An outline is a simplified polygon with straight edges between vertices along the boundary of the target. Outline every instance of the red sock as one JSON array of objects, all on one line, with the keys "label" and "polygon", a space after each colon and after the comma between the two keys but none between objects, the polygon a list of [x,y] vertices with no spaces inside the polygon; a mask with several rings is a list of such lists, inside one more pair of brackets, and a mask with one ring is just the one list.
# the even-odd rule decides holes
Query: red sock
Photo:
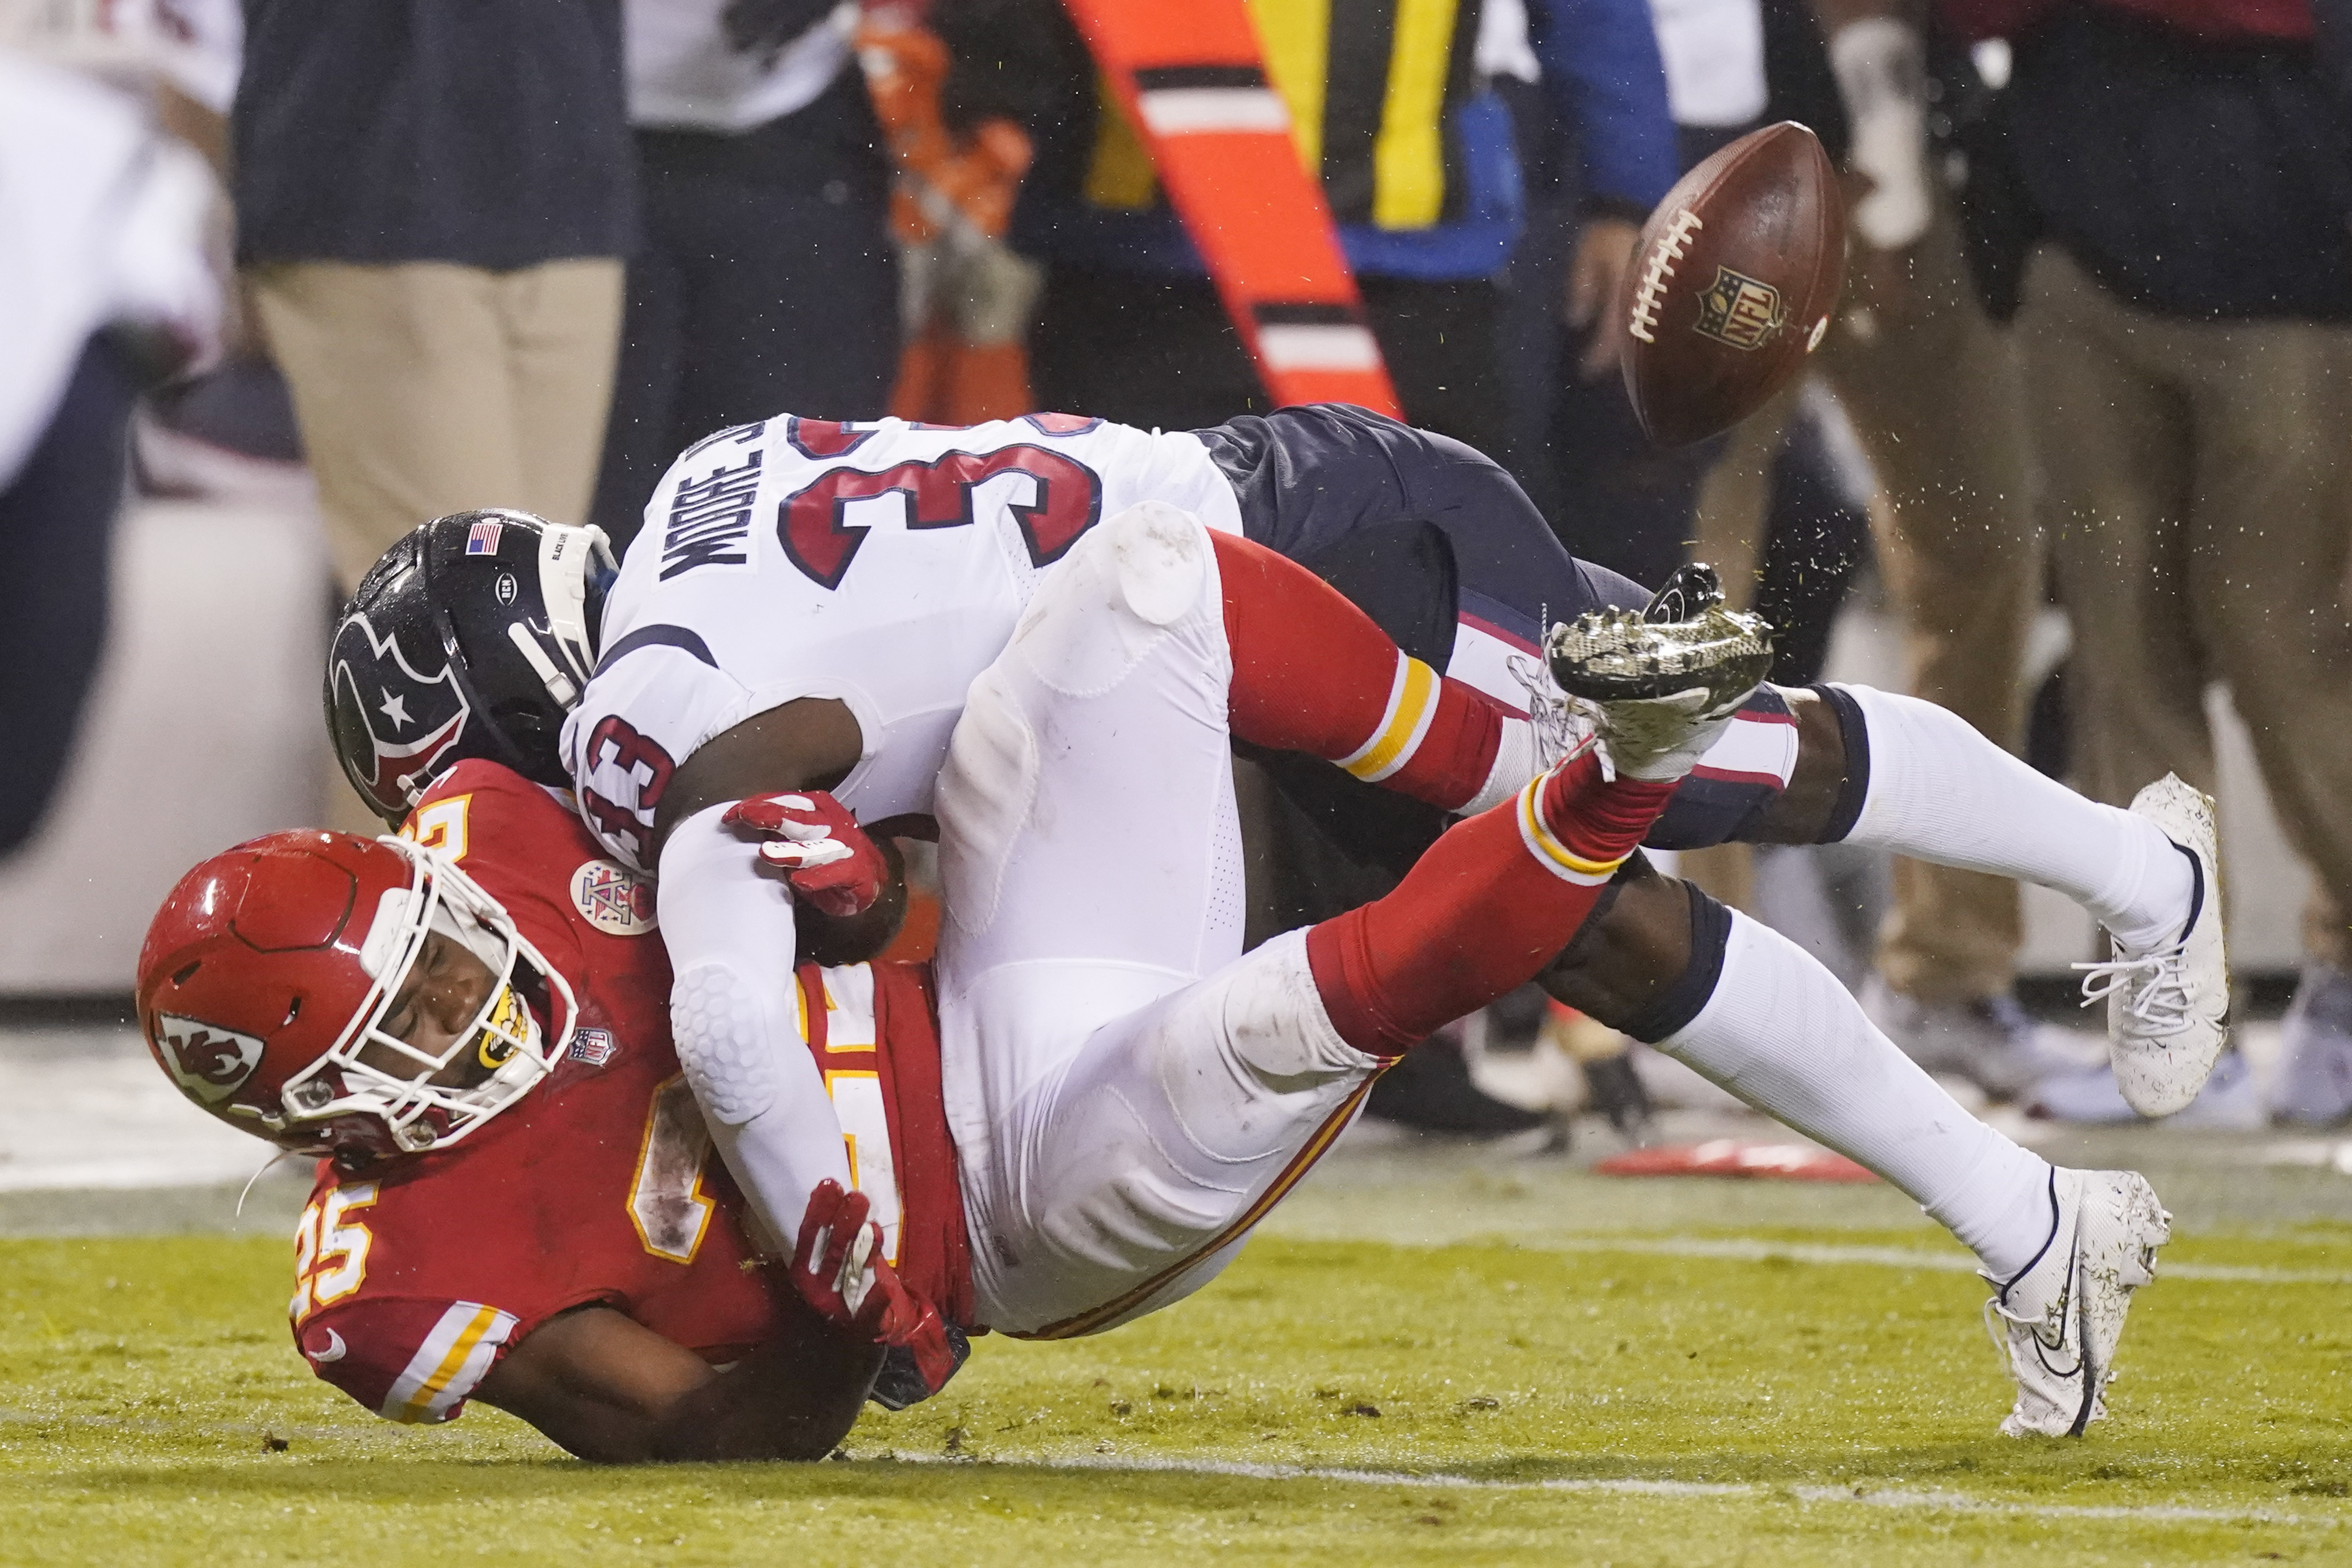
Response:
[{"label": "red sock", "polygon": [[1235,737],[1271,748],[1304,752],[1336,763],[1360,778],[1450,810],[1470,802],[1488,779],[1501,746],[1505,711],[1487,696],[1408,657],[1360,610],[1311,573],[1271,551],[1230,533],[1211,533],[1223,582],[1224,616],[1234,665],[1229,722]]},{"label": "red sock", "polygon": [[1636,847],[1673,793],[1673,784],[1627,779],[1604,782],[1597,757],[1588,751],[1537,780],[1505,804],[1456,825],[1426,852],[1389,896],[1310,928],[1307,939],[1311,971],[1333,1023],[1347,1043],[1377,1056],[1396,1056],[1449,1021],[1465,1016],[1531,978],[1562,949],[1591,910],[1618,865]]}]

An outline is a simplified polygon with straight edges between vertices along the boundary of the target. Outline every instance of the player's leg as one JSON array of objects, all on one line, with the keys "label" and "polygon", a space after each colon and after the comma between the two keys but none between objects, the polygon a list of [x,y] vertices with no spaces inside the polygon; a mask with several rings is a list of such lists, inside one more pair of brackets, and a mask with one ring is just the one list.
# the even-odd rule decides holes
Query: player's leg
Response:
[{"label": "player's leg", "polygon": [[1190,1294],[1230,1261],[1245,1232],[1292,1186],[1348,1122],[1379,1068],[1438,1026],[1524,983],[1576,929],[1671,792],[1672,779],[1605,778],[1597,756],[1586,751],[1528,784],[1515,800],[1457,825],[1387,897],[1301,932],[1286,933],[1211,976],[1097,1030],[1058,1071],[1039,1080],[1005,1110],[998,1147],[1013,1152],[1013,1178],[973,1207],[976,1291],[991,1326],[1050,1338],[1099,1331]]},{"label": "player's leg", "polygon": [[[942,1005],[990,1038],[1020,1040],[972,1066],[971,1103],[1003,1102],[1096,1027],[1225,963],[1239,953],[1242,879],[1231,782],[1231,735],[1320,752],[1456,804],[1477,789],[1506,795],[1538,770],[1531,757],[1506,767],[1507,723],[1489,702],[1410,663],[1367,620],[1309,574],[1170,508],[1141,506],[1090,531],[1040,590],[1004,652],[973,684],[941,775]],[[985,1143],[983,1125],[958,1132]]]},{"label": "player's leg", "polygon": [[[2084,798],[2044,778],[1934,704],[1862,687],[1822,689],[1833,709],[1790,728],[1806,698],[1767,688],[1751,705],[1750,722],[1727,729],[1659,826],[1658,847],[1696,847],[1727,840],[1816,844],[1846,838],[1934,863],[2042,882],[2073,895],[2132,948],[2179,930],[2192,900],[2192,872],[2151,822]],[[1463,626],[1448,670],[1504,700],[1516,684],[1539,708],[1546,689],[1531,656],[1544,622],[1647,597],[1620,577],[1566,556],[1507,475],[1471,448],[1357,411],[1306,408],[1202,433],[1237,490],[1249,535],[1310,564],[1366,528],[1421,518],[1444,531],[1454,560]]]},{"label": "player's leg", "polygon": [[[2011,1322],[2011,1367],[2021,1392],[2004,1432],[2077,1433],[2097,1408],[2130,1292],[2149,1279],[2149,1259],[2168,1233],[2157,1198],[2137,1173],[2059,1170],[1969,1114],[1876,1028],[1837,979],[1795,943],[1691,888],[1652,872],[1636,858],[1612,890],[1613,898],[1541,979],[1556,996],[1686,1064],[1758,1109],[1879,1173],[1976,1252],[1994,1289],[1993,1309]],[[2051,1357],[2017,1354],[2025,1335],[2052,1348]]]},{"label": "player's leg", "polygon": [[1912,1197],[1979,1254],[1995,1279],[2011,1278],[2040,1249],[2049,1235],[2048,1163],[1971,1116],[1872,1026],[1833,974],[1779,934],[1637,860],[1613,889],[1606,921],[1596,921],[1543,977],[1548,987],[1580,1010],[1675,1057],[1777,1119],[1876,1171]]},{"label": "player's leg", "polygon": [[[1080,1061],[1129,1061],[1114,1092],[1131,1100],[1167,1089],[1159,1069],[1136,1077],[1132,1053],[1102,1044],[1145,1029],[1137,1016],[1238,956],[1239,868],[1231,783],[1228,714],[1266,739],[1360,750],[1352,728],[1316,732],[1314,717],[1235,679],[1223,561],[1249,572],[1248,552],[1223,553],[1196,520],[1167,508],[1139,507],[1092,531],[1042,588],[1003,655],[974,682],[939,786],[945,921],[938,967],[945,1086],[977,1251],[974,1279],[984,1299],[1011,1270],[1034,1280],[1034,1260],[1054,1235],[1070,1254],[1055,1300],[1080,1287],[1092,1223],[1064,1194],[1092,1194],[1110,1177],[1086,1163],[1110,1139],[1109,1171],[1139,1166],[1149,1154],[1110,1110],[1065,1124],[1062,1108],[1088,1087]],[[1605,852],[1548,827],[1543,791],[1525,790],[1465,839],[1525,864],[1507,913],[1490,908],[1451,912],[1454,944],[1433,943],[1409,915],[1366,916],[1347,926],[1320,966],[1349,987],[1348,1014],[1396,1050],[1386,1030],[1425,1029],[1529,975],[1565,938],[1608,868],[1588,865]],[[1369,697],[1351,684],[1352,658],[1338,656],[1325,674],[1297,673],[1369,728],[1396,704],[1391,647]],[[1307,1110],[1288,1105],[1277,1137],[1260,1112],[1238,1129],[1193,1127],[1170,1135],[1230,1163],[1254,1138],[1265,1156],[1296,1132]],[[1637,778],[1660,763],[1655,736],[1619,746],[1620,795],[1639,796],[1640,815],[1610,829],[1629,848],[1669,791]],[[1381,979],[1394,963],[1418,963],[1445,981],[1399,986]],[[1036,1327],[1054,1319],[999,1298],[991,1321]],[[1549,923],[1538,934],[1497,945],[1490,939],[1518,919]],[[1334,1034],[1359,1079],[1377,1058]],[[1309,963],[1283,984],[1311,996],[1318,965]],[[1590,787],[1590,758],[1554,794]],[[1420,903],[1463,891],[1450,873]],[[1533,861],[1539,851],[1571,875],[1559,878]],[[1496,962],[1511,971],[1496,981],[1478,966]],[[1245,1016],[1213,1015],[1248,1035]]]},{"label": "player's leg", "polygon": [[[1859,843],[1939,864],[2039,882],[2068,893],[2126,942],[2146,942],[2179,928],[2189,909],[2193,872],[2163,833],[2147,819],[2079,795],[2000,749],[1956,716],[1932,703],[1866,687],[1839,684],[1779,693],[1792,722],[1790,764],[1779,786],[1744,768],[1717,769],[1705,758],[1691,796],[1663,818],[1654,847],[1693,847],[1726,840],[1783,844]],[[1745,781],[1719,781],[1717,773],[1750,774]]]},{"label": "player's leg", "polygon": [[[2063,892],[2088,909],[2115,939],[2117,965],[2110,973],[2122,1005],[2109,1008],[2110,1040],[2126,1097],[2153,1115],[2178,1109],[2195,1092],[2220,1046],[2217,1020],[2227,1013],[2228,979],[2220,963],[2218,870],[2210,801],[2174,780],[2149,786],[2127,811],[2081,796],[2002,750],[1958,717],[1929,702],[1866,687],[1826,684],[1792,699],[1799,748],[1788,787],[1763,798],[1729,836],[1754,842],[1863,844],[1939,865],[2042,883]],[[1654,843],[1677,848],[1714,841],[1721,822],[1694,826],[1670,809]],[[2193,1059],[2194,1071],[2183,1079],[2179,1063]]]},{"label": "player's leg", "polygon": [[1449,811],[1476,813],[1509,796],[1544,767],[1534,726],[1486,694],[1402,651],[1385,631],[1328,584],[1269,549],[1230,535],[1213,534],[1231,663],[1230,721],[1234,738],[1259,747],[1323,758],[1360,780]]}]

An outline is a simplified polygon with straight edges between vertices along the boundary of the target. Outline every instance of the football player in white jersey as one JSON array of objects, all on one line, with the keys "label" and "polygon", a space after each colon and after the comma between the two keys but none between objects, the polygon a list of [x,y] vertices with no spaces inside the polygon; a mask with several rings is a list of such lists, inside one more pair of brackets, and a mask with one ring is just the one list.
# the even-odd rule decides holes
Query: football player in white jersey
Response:
[{"label": "football player in white jersey", "polygon": [[[798,836],[764,852],[832,910],[872,903],[877,858],[856,827],[927,811],[971,679],[1004,647],[1039,582],[1100,519],[1152,500],[1196,515],[1218,542],[1257,541],[1377,601],[1400,575],[1431,590],[1380,616],[1384,626],[1423,621],[1426,660],[1395,653],[1390,708],[1355,749],[1323,753],[1359,777],[1397,787],[1400,750],[1452,767],[1425,805],[1455,811],[1508,794],[1555,756],[1560,710],[1532,647],[1544,620],[1645,598],[1633,584],[1565,556],[1507,476],[1470,448],[1352,409],[1304,408],[1195,433],[1148,433],[1053,415],[954,431],[782,418],[710,437],[675,465],[597,618],[580,608],[599,588],[544,566],[566,530],[501,542],[497,521],[443,520],[390,555],[356,596],[330,664],[330,702],[348,767],[389,811],[457,754],[499,754],[467,724],[495,736],[499,683],[464,671],[520,651],[563,725],[563,758],[586,822],[615,857],[661,876],[663,928],[679,976],[673,1017],[681,1058],[753,1204],[783,1237],[815,1183],[842,1173],[809,1162],[826,1108],[789,1001],[796,919],[791,889],[744,855],[742,832]],[[2088,803],[2040,777],[1932,705],[1859,687],[1761,692],[1700,761],[1651,843],[1853,840],[2063,888],[2095,910],[2118,939],[2118,1075],[2148,1106],[2187,1102],[2220,1047],[2222,996],[2210,829],[2176,794],[2135,815]],[[1768,1112],[1884,1173],[1977,1250],[2011,1321],[2059,1345],[2078,1268],[2132,1206],[2121,1175],[2057,1171],[1966,1114],[1872,1027],[1828,972],[1779,936],[1634,859],[1545,981],[1555,994],[1698,1068]],[[373,690],[399,683],[481,689],[432,744],[383,731]],[[396,608],[425,587],[446,601],[436,647],[395,637]],[[994,738],[1006,810],[1018,810],[1026,749],[1068,742],[1011,730]],[[1176,851],[1236,868],[1227,801]],[[1193,974],[1213,967],[1228,944],[1215,905],[1202,906]],[[1010,909],[1046,921],[1079,889],[1033,889]],[[943,959],[960,924],[999,918],[992,893],[984,909],[950,907]],[[1138,806],[1137,850],[1160,850],[1157,825]],[[585,638],[546,637],[556,622],[590,626]],[[1433,566],[1383,574],[1419,550]],[[497,631],[469,639],[454,628],[468,617]],[[1102,647],[1107,681],[1126,655]]]}]

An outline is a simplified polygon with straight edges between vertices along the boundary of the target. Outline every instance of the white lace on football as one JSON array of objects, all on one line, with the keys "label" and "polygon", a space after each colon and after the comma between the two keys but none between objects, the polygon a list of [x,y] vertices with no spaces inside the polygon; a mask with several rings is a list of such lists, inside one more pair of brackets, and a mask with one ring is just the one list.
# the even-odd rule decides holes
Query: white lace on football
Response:
[{"label": "white lace on football", "polygon": [[[576,1027],[577,1006],[569,984],[522,936],[501,906],[445,856],[405,840],[386,837],[378,840],[406,858],[414,871],[409,887],[384,894],[360,953],[373,984],[350,1024],[320,1058],[289,1079],[281,1095],[284,1116],[269,1120],[275,1131],[359,1111],[382,1119],[401,1148],[413,1152],[452,1145],[511,1104],[546,1075],[568,1047]],[[381,1026],[429,934],[436,930],[468,947],[490,971],[494,982],[471,1022],[438,1055],[420,1050]],[[478,1050],[499,1062],[487,1079],[465,1089],[438,1085],[431,1079],[466,1054]],[[543,1031],[515,988],[518,965],[526,965],[545,980],[556,1027]]]},{"label": "white lace on football", "polygon": [[2120,994],[2124,1010],[2149,1035],[2169,1034],[2186,1028],[2190,1022],[2191,995],[2186,973],[2186,945],[2177,945],[2135,958],[2120,958],[2103,963],[2076,963],[2071,967],[2084,973],[2081,1005],[2086,1007]]}]

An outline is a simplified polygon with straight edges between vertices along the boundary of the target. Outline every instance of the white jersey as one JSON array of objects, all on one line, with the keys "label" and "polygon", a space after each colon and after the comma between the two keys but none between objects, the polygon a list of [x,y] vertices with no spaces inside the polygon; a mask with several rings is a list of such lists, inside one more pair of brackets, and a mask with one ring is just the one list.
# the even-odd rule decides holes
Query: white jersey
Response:
[{"label": "white jersey", "polygon": [[751,717],[800,698],[835,698],[849,707],[863,731],[863,758],[834,794],[866,821],[932,809],[935,784],[971,681],[997,657],[1042,579],[1088,528],[1144,500],[1163,500],[1225,532],[1242,531],[1235,493],[1199,438],[1046,413],[964,428],[925,427],[893,419],[859,425],[786,416],[713,436],[681,456],[663,479],[604,605],[599,667],[563,730],[563,752],[587,826],[625,864],[650,871],[654,814],[674,770],[705,742]]}]

